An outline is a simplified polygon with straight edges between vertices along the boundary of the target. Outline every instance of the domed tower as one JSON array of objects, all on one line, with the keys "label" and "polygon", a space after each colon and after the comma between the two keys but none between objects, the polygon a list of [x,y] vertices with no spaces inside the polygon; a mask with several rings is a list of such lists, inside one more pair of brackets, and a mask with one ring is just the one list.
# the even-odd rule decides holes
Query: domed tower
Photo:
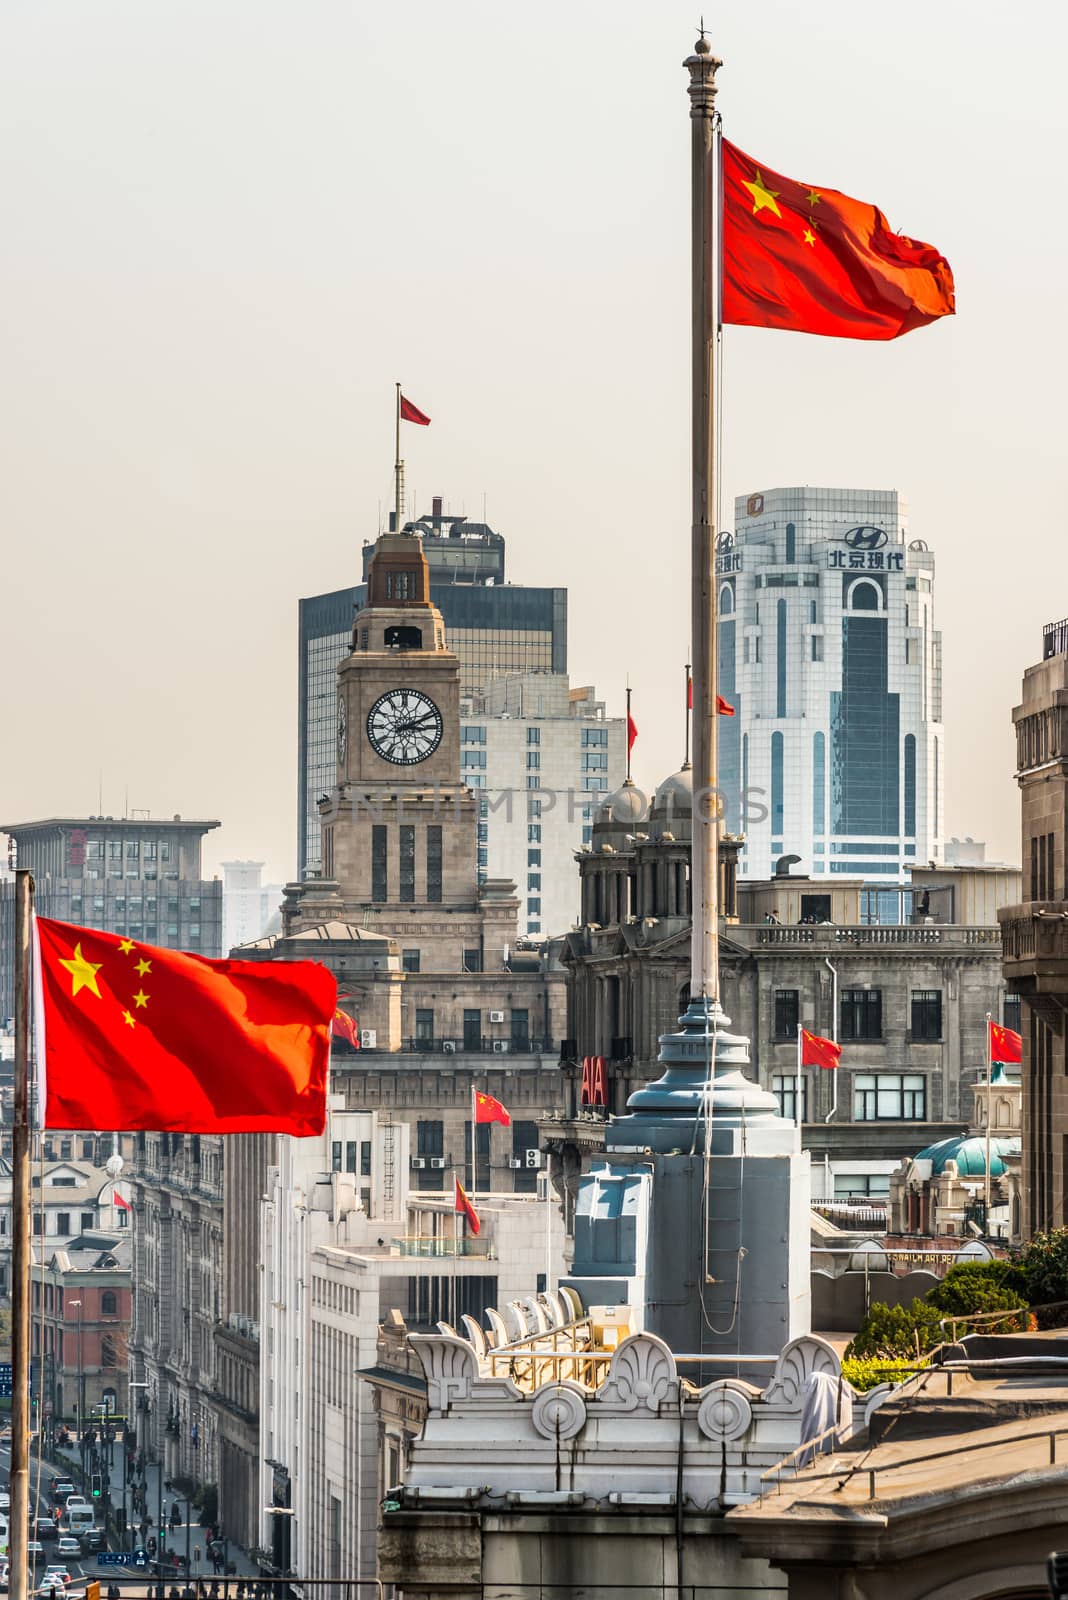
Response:
[{"label": "domed tower", "polygon": [[629,778],[618,791],[604,800],[597,810],[592,827],[590,847],[578,855],[581,890],[581,920],[584,925],[619,925],[635,913],[636,866],[635,845],[647,823],[648,799]]}]

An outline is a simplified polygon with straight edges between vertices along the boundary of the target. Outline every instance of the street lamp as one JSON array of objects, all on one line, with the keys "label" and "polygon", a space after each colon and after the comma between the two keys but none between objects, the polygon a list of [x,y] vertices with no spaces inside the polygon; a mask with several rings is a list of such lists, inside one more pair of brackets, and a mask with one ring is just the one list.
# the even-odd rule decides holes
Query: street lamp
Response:
[{"label": "street lamp", "polygon": [[84,1461],[84,1382],[83,1359],[83,1304],[81,1299],[67,1300],[67,1309],[78,1308],[77,1386],[77,1397],[76,1406],[79,1444]]}]

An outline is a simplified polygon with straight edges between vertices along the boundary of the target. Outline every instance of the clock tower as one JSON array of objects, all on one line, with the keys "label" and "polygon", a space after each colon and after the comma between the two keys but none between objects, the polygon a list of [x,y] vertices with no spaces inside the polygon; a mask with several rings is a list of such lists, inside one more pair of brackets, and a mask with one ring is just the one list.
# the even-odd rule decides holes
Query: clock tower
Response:
[{"label": "clock tower", "polygon": [[457,656],[447,648],[443,618],[430,599],[429,569],[419,536],[387,532],[379,538],[369,572],[365,607],[355,617],[352,653],[339,665],[337,697],[337,782],[334,792],[322,802],[325,877],[336,881],[346,908],[363,916],[372,908],[410,914],[414,908],[474,909],[477,904],[477,798],[461,783],[459,731],[460,668]]}]

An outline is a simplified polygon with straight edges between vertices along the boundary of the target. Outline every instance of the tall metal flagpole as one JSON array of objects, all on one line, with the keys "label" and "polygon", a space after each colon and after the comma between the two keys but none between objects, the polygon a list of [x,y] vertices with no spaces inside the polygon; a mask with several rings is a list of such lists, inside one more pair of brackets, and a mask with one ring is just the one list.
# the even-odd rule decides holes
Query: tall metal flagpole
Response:
[{"label": "tall metal flagpole", "polygon": [[687,662],[685,668],[686,695],[685,702],[686,707],[685,714],[685,751],[684,768],[690,768],[690,740],[692,683],[691,676],[691,663]]},{"label": "tall metal flagpole", "polygon": [[394,531],[399,534],[402,530],[402,524],[404,493],[404,469],[400,453],[400,436],[402,385],[398,381],[395,386],[396,396],[395,431],[395,494]]},{"label": "tall metal flagpole", "polygon": [[12,1309],[12,1427],[10,1479],[11,1519],[9,1542],[11,1600],[27,1600],[28,1582],[30,1394],[30,1121],[29,1088],[30,961],[33,885],[30,870],[19,869],[16,874],[15,919],[15,1046],[12,1150],[13,1170]]},{"label": "tall metal flagpole", "polygon": [[715,499],[714,484],[715,351],[718,289],[718,221],[717,217],[715,75],[722,63],[714,57],[703,33],[685,64],[690,76],[692,181],[692,543],[693,752],[691,1001],[705,1000],[708,1011],[718,1010],[718,831],[716,685]]}]

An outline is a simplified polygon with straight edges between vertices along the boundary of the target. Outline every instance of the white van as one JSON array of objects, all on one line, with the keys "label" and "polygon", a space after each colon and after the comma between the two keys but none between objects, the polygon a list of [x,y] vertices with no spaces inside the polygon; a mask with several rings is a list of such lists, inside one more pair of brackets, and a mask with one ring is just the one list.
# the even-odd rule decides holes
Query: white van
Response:
[{"label": "white van", "polygon": [[86,1530],[93,1527],[95,1522],[95,1514],[94,1509],[90,1504],[74,1505],[68,1504],[66,1514],[64,1519],[71,1534],[76,1537]]}]

